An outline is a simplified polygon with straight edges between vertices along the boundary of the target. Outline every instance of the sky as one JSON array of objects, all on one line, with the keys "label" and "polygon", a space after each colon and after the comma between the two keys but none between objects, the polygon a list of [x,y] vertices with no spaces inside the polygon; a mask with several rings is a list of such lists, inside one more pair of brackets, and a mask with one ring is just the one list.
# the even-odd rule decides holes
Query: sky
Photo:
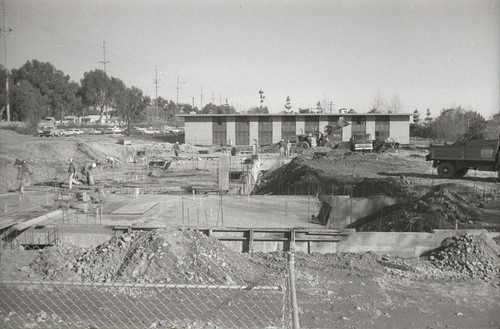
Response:
[{"label": "sky", "polygon": [[[428,107],[434,117],[443,109],[460,106],[467,110],[477,111],[487,119],[500,111],[500,0],[381,0],[375,1],[295,0],[181,0],[5,0],[6,27],[12,29],[7,38],[7,68],[18,68],[29,60],[49,62],[79,83],[85,72],[106,67],[107,74],[120,79],[129,87],[136,86],[152,98],[156,97],[155,78],[159,97],[200,107],[210,102],[234,105],[237,110],[246,110],[260,105],[259,89],[264,92],[264,104],[273,113],[282,112],[288,95],[293,109],[315,108],[318,101],[327,109],[353,108],[360,114],[370,110],[376,97],[381,97],[387,102],[397,99],[404,105],[400,112],[409,113],[417,109],[423,114]],[[2,66],[5,60],[2,50]]]}]

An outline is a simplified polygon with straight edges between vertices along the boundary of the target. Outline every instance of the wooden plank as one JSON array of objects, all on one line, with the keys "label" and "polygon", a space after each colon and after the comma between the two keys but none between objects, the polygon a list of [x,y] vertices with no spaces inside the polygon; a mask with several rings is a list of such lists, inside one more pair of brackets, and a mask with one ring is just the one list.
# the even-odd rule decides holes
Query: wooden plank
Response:
[{"label": "wooden plank", "polygon": [[62,215],[62,210],[57,210],[44,215],[43,215],[27,221],[19,223],[13,226],[13,230],[21,231],[26,229],[32,226],[38,225],[43,222],[49,219]]}]

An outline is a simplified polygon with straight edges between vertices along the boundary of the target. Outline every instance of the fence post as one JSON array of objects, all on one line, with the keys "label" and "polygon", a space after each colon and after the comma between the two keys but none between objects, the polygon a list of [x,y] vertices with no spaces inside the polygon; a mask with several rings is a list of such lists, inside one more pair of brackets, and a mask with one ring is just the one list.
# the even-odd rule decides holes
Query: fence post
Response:
[{"label": "fence post", "polygon": [[289,255],[289,262],[288,260],[290,287],[290,294],[292,310],[292,321],[293,329],[299,329],[300,327],[298,313],[298,307],[295,286],[295,276],[294,267],[295,265],[294,254],[290,252]]}]

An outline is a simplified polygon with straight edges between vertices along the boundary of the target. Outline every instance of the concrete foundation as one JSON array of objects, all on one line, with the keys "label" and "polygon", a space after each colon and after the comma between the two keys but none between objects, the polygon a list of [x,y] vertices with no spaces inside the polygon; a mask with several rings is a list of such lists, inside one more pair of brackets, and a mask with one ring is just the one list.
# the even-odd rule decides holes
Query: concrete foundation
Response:
[{"label": "concrete foundation", "polygon": [[405,201],[405,198],[385,197],[358,197],[352,198],[349,196],[320,196],[321,208],[317,217],[320,222],[321,223],[329,228],[342,228],[346,227],[358,219],[377,213],[381,212],[383,208],[397,204]]},{"label": "concrete foundation", "polygon": [[[275,229],[260,229],[226,228],[222,229],[200,228],[201,232],[216,238],[229,248],[238,252],[270,252],[295,250],[307,253],[337,253],[342,252],[359,253],[372,252],[376,254],[396,256],[409,258],[418,257],[425,252],[439,247],[445,238],[466,233],[471,234],[479,234],[484,233],[492,237],[500,235],[500,233],[490,233],[485,230],[437,230],[433,233],[405,232],[357,232],[353,229],[341,230]],[[40,228],[31,228],[16,237],[15,244],[28,245],[36,245],[53,244],[55,235],[59,243],[72,244],[80,247],[93,248],[108,240],[115,235],[120,235],[128,229],[123,227],[119,228],[88,226],[51,226]]]}]

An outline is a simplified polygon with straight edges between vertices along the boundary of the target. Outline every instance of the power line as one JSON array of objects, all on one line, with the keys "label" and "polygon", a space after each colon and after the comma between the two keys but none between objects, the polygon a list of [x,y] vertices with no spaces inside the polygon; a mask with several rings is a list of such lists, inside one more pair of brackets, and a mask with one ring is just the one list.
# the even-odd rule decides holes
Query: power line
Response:
[{"label": "power line", "polygon": [[54,17],[47,14],[43,12],[37,8],[29,5],[25,3],[21,0],[18,0],[18,2],[36,11],[44,16],[53,20],[75,31],[83,34],[96,39],[99,40],[103,40],[103,39],[99,37],[89,33],[85,31],[80,30],[71,26],[71,25],[65,23],[59,20]]}]

